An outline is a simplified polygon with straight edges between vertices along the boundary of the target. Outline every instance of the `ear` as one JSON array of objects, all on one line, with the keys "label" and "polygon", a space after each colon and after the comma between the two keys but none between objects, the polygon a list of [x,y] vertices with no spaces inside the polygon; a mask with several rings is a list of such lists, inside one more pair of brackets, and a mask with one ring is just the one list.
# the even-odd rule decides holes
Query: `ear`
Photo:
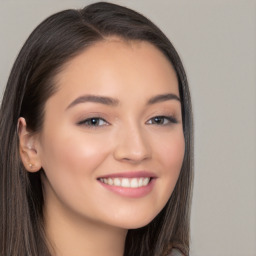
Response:
[{"label": "ear", "polygon": [[41,163],[38,152],[38,136],[27,129],[26,121],[23,117],[19,117],[17,127],[19,139],[19,150],[22,162],[27,171],[32,172],[36,172],[41,169]]}]

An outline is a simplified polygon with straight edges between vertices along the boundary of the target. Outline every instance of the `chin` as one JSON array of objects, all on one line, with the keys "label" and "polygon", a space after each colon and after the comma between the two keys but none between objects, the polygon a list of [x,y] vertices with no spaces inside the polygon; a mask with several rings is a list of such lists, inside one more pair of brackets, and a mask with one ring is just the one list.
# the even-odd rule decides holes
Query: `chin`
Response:
[{"label": "chin", "polygon": [[144,216],[130,216],[123,219],[119,219],[118,223],[116,223],[116,226],[119,226],[120,228],[127,229],[138,229],[143,227],[149,224],[156,216],[154,215],[147,216],[143,215]]}]

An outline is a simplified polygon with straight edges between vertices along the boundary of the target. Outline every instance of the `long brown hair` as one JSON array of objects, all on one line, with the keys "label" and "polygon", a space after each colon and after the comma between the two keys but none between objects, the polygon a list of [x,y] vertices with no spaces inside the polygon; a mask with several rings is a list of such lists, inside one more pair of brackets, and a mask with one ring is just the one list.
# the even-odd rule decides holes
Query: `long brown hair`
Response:
[{"label": "long brown hair", "polygon": [[158,48],[169,60],[177,74],[182,107],[183,128],[185,139],[185,154],[181,171],[177,184],[169,200],[164,208],[151,223],[144,227],[128,231],[124,256],[161,256],[174,247],[182,251],[185,255],[189,255],[189,231],[190,209],[193,173],[193,141],[191,103],[186,75],[181,61],[174,47],[160,29],[141,14],[124,7],[108,3],[100,2],[88,6],[80,10],[66,10],[50,16],[35,29],[26,41],[15,62],[10,75],[3,98],[0,111],[0,228],[0,254],[6,256],[21,256],[50,255],[45,237],[43,212],[44,202],[40,176],[43,170],[33,174],[26,171],[21,161],[19,153],[19,144],[17,132],[17,121],[20,116],[24,117],[30,130],[36,132],[40,131],[44,118],[44,105],[48,98],[55,93],[56,89],[54,78],[66,62],[94,43],[113,35],[126,40],[140,40],[149,42]]}]

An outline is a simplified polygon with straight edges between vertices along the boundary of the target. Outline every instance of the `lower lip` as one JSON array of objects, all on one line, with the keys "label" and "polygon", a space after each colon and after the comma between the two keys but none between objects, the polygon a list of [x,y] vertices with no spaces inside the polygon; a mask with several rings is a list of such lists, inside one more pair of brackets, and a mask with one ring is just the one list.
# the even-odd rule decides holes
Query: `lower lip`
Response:
[{"label": "lower lip", "polygon": [[154,177],[148,184],[148,185],[136,188],[130,188],[132,187],[127,188],[127,187],[114,186],[106,184],[100,181],[99,182],[102,186],[111,191],[115,193],[125,197],[136,198],[144,197],[145,196],[151,192],[155,184],[156,179]]}]

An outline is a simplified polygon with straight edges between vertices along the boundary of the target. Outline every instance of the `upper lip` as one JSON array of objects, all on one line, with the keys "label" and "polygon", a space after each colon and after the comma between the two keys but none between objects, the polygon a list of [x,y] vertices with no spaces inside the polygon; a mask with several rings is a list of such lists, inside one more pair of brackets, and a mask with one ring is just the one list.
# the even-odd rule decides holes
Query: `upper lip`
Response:
[{"label": "upper lip", "polygon": [[157,178],[157,177],[153,172],[145,171],[131,171],[127,172],[122,172],[109,174],[103,175],[97,178],[137,178],[144,177]]}]

